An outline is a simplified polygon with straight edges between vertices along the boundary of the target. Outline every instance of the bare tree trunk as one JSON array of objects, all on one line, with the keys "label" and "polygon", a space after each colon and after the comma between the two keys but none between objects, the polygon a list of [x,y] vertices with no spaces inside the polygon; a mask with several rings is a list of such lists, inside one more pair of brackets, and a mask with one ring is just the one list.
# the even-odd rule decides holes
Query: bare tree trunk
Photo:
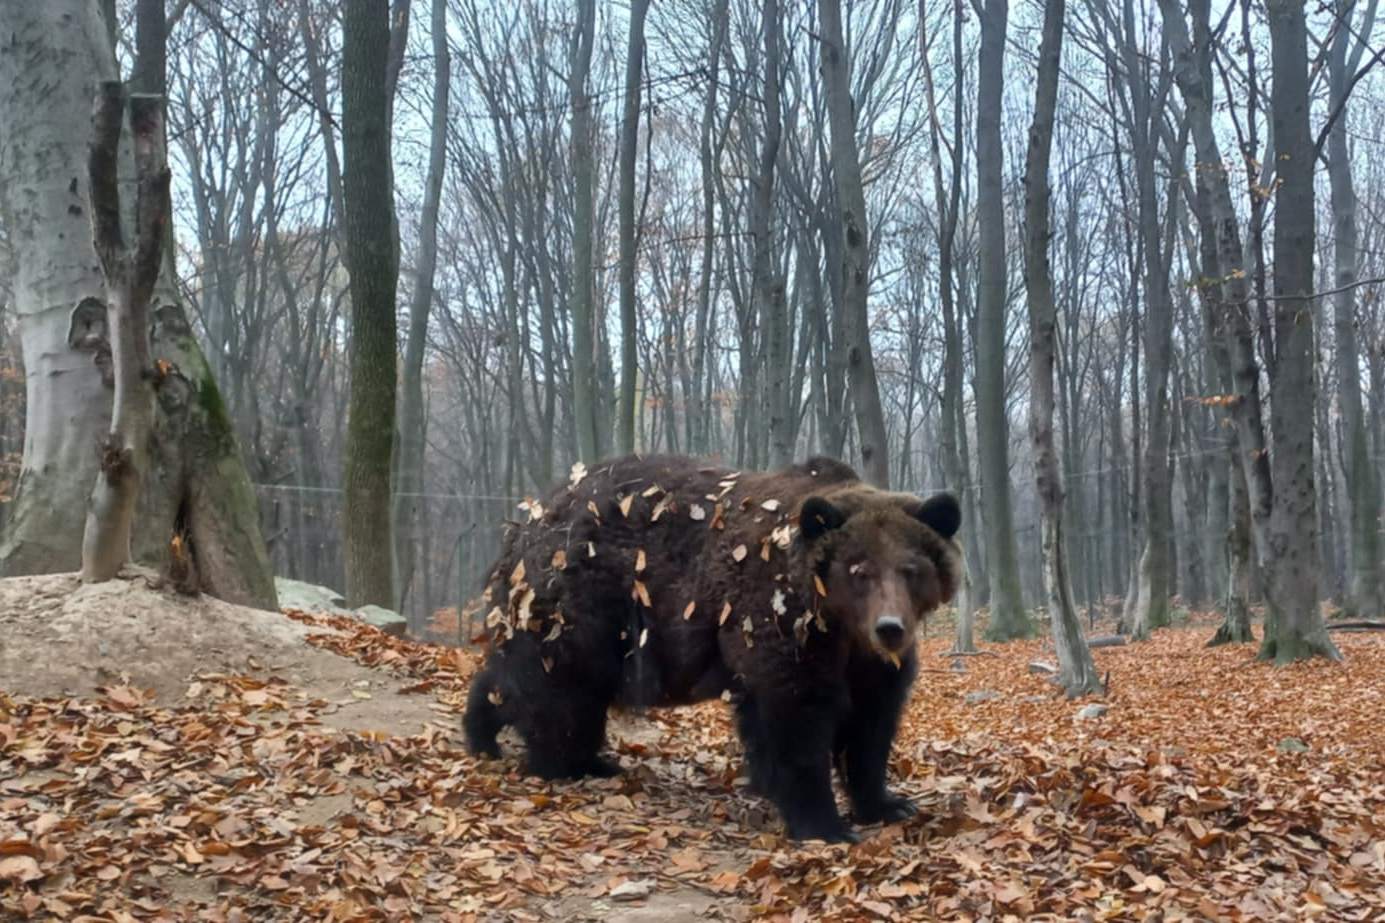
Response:
[{"label": "bare tree trunk", "polygon": [[589,464],[597,462],[602,452],[598,412],[598,394],[596,364],[594,257],[593,239],[594,227],[593,198],[594,192],[593,133],[590,98],[587,89],[595,30],[595,0],[578,0],[576,27],[573,34],[569,88],[572,112],[571,145],[575,192],[574,211],[572,325],[573,355],[573,403],[579,459]]},{"label": "bare tree trunk", "polygon": [[620,134],[619,175],[619,251],[620,326],[622,338],[620,389],[618,414],[619,452],[628,454],[635,451],[637,352],[637,330],[635,278],[637,269],[635,198],[635,174],[639,128],[640,90],[645,54],[644,26],[650,0],[631,0],[625,78],[624,104]]},{"label": "bare tree trunk", "polygon": [[1372,459],[1363,408],[1359,349],[1357,344],[1355,283],[1358,277],[1358,253],[1355,190],[1347,142],[1346,93],[1370,34],[1376,7],[1375,0],[1368,2],[1358,39],[1348,51],[1355,0],[1335,0],[1337,23],[1328,57],[1331,111],[1343,106],[1328,136],[1328,160],[1334,230],[1335,285],[1340,290],[1334,298],[1339,405],[1341,409],[1344,447],[1344,464],[1350,511],[1349,528],[1350,572],[1346,610],[1351,617],[1379,618],[1385,611],[1379,524],[1381,502],[1379,480]]},{"label": "bare tree trunk", "polygon": [[393,236],[380,231],[393,225],[393,202],[389,146],[388,101],[385,78],[391,37],[388,5],[370,0],[348,0],[343,11],[342,92],[343,170],[346,254],[352,305],[351,383],[346,454],[343,527],[346,542],[347,598],[352,606],[375,604],[388,607],[396,604],[390,489],[396,394],[396,306],[398,255]]},{"label": "bare tree trunk", "polygon": [[847,368],[858,431],[863,468],[868,481],[880,487],[888,487],[889,463],[886,429],[870,339],[868,306],[871,254],[862,174],[856,138],[856,119],[851,94],[850,69],[843,34],[840,0],[819,0],[821,58],[830,129],[831,160],[837,200],[844,231],[842,311],[847,340]]},{"label": "bare tree trunk", "polygon": [[1311,134],[1306,26],[1303,6],[1295,0],[1267,0],[1272,57],[1271,111],[1277,172],[1274,245],[1274,321],[1275,361],[1270,383],[1274,505],[1270,523],[1270,547],[1275,550],[1274,565],[1268,576],[1273,602],[1267,615],[1260,656],[1281,664],[1313,656],[1341,657],[1323,626],[1318,593],[1313,428],[1315,388],[1313,269],[1315,222],[1313,177],[1315,153]]},{"label": "bare tree trunk", "polygon": [[1023,608],[1009,484],[1008,429],[1004,383],[1006,290],[1005,241],[1002,180],[1003,152],[1000,127],[1005,38],[1008,14],[1007,0],[987,0],[981,15],[981,43],[978,80],[977,127],[977,219],[980,231],[978,309],[976,339],[976,386],[977,424],[990,591],[990,620],[986,637],[997,642],[1033,635],[1034,629]]},{"label": "bare tree trunk", "polygon": [[752,294],[758,303],[764,341],[765,395],[768,411],[768,466],[776,468],[792,462],[794,451],[789,385],[793,371],[789,364],[790,332],[785,299],[785,284],[777,269],[778,248],[772,228],[776,165],[779,155],[782,131],[780,105],[780,34],[782,27],[778,0],[765,0],[762,10],[764,136],[759,156],[758,171],[751,208],[751,232],[754,250],[752,260]]},{"label": "bare tree trunk", "polygon": [[[115,393],[110,431],[103,445],[97,479],[89,501],[82,550],[82,579],[87,582],[110,581],[131,557],[131,536],[141,481],[151,468],[149,447],[154,423],[154,367],[150,356],[149,325],[150,302],[159,273],[167,210],[168,173],[163,142],[162,97],[145,95],[132,97],[129,104],[137,187],[135,242],[127,246],[122,228],[119,188],[119,142],[127,104],[123,83],[114,81],[101,84],[93,118],[94,132],[88,168],[93,240],[106,282],[105,313],[110,324],[111,368]],[[83,303],[74,312],[81,316],[89,307]],[[179,543],[176,555],[187,554]]]},{"label": "bare tree trunk", "polygon": [[1072,600],[1063,527],[1063,488],[1053,436],[1056,308],[1049,259],[1050,192],[1048,174],[1052,144],[1065,10],[1065,0],[1046,0],[1044,12],[1033,123],[1029,133],[1025,175],[1025,273],[1030,333],[1030,375],[1029,426],[1041,516],[1044,587],[1060,669],[1059,679],[1069,697],[1101,691],[1101,685]]},{"label": "bare tree trunk", "polygon": [[415,279],[409,311],[409,326],[405,350],[400,409],[398,460],[394,517],[400,587],[396,608],[402,609],[407,588],[414,578],[416,547],[423,537],[418,530],[423,484],[425,423],[422,375],[437,264],[437,232],[440,200],[447,157],[447,134],[451,60],[447,32],[446,0],[433,0],[431,29],[434,61],[434,79],[430,152],[421,211]]},{"label": "bare tree trunk", "polygon": [[[965,421],[962,410],[963,393],[963,328],[955,302],[954,260],[962,181],[963,157],[962,130],[964,81],[954,80],[953,109],[953,143],[950,153],[950,178],[946,186],[942,177],[941,128],[936,115],[935,85],[927,51],[921,55],[925,71],[925,86],[929,110],[935,115],[930,120],[930,147],[934,169],[935,202],[939,217],[938,245],[939,297],[943,312],[944,357],[940,436],[943,472],[948,488],[963,491],[968,473],[962,461],[961,442],[965,437]],[[975,652],[973,590],[963,545],[964,564],[956,605],[956,632],[953,650],[960,652]],[[962,68],[962,16],[960,7],[954,7],[952,38],[953,67]],[[920,24],[926,23],[927,18],[920,9]],[[926,50],[927,44],[921,35],[921,43]]]},{"label": "bare tree trunk", "polygon": [[689,391],[683,396],[686,403],[687,445],[692,454],[706,454],[709,450],[709,418],[715,411],[710,402],[704,401],[703,386],[705,380],[708,349],[708,330],[712,308],[711,288],[715,256],[715,159],[713,142],[722,51],[728,28],[728,0],[718,0],[713,16],[713,35],[710,48],[708,70],[709,76],[699,132],[699,161],[702,179],[701,260],[698,279],[691,379]]}]

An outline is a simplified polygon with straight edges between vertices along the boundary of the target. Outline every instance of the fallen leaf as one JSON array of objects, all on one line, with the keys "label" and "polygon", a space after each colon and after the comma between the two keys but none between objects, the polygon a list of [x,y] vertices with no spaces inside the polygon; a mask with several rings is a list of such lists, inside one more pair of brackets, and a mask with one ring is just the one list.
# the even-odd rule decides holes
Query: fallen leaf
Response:
[{"label": "fallen leaf", "polygon": [[745,544],[742,544],[733,549],[732,556],[735,562],[742,562],[748,555],[748,550]]}]

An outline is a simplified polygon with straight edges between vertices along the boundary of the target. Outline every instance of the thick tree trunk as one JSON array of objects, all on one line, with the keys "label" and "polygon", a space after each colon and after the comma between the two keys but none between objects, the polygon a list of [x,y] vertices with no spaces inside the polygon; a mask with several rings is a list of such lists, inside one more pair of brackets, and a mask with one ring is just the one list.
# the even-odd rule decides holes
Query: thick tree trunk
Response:
[{"label": "thick tree trunk", "polygon": [[841,308],[845,326],[847,370],[866,480],[880,487],[889,486],[889,460],[886,430],[870,337],[868,306],[871,260],[869,224],[856,136],[856,115],[851,95],[850,69],[842,26],[841,0],[819,0],[821,59],[830,130],[831,162],[837,202],[843,228],[843,286]]},{"label": "thick tree trunk", "polygon": [[1009,484],[1008,435],[1004,381],[1006,310],[1005,236],[1002,179],[1003,148],[1000,128],[1005,42],[1008,13],[1007,0],[987,0],[982,14],[977,113],[977,160],[978,182],[977,217],[980,233],[978,303],[976,339],[976,394],[978,442],[989,583],[990,619],[986,637],[996,642],[1033,635],[1034,629],[1023,608]]},{"label": "thick tree trunk", "polygon": [[[1364,416],[1356,324],[1356,292],[1352,286],[1358,279],[1357,204],[1347,139],[1347,116],[1343,108],[1328,136],[1328,160],[1333,219],[1334,283],[1340,290],[1334,297],[1334,328],[1337,352],[1338,402],[1342,416],[1343,456],[1349,503],[1349,533],[1350,572],[1345,610],[1353,617],[1377,618],[1385,613],[1385,587],[1383,583],[1380,534],[1380,487],[1376,468],[1370,457],[1370,441]],[[1354,43],[1349,57],[1348,50],[1355,0],[1336,0],[1338,23],[1328,57],[1330,110],[1345,107],[1349,81],[1356,70],[1365,39]],[[1368,3],[1364,35],[1369,37],[1376,2]]]},{"label": "thick tree trunk", "polygon": [[1303,5],[1295,0],[1267,0],[1272,54],[1271,116],[1276,153],[1274,260],[1274,322],[1275,362],[1270,381],[1274,502],[1269,535],[1274,565],[1268,576],[1272,599],[1259,655],[1280,664],[1317,655],[1340,659],[1340,654],[1323,627],[1319,601],[1313,419],[1315,392],[1314,322],[1317,304],[1312,296],[1315,223],[1313,178],[1315,153],[1311,135],[1306,25]]},{"label": "thick tree trunk", "polygon": [[[97,473],[96,441],[110,427],[112,402],[101,368],[109,369],[108,318],[102,307],[103,284],[92,242],[86,169],[92,100],[98,81],[115,79],[117,71],[108,23],[88,0],[0,5],[0,123],[7,127],[0,141],[0,204],[16,257],[15,305],[28,375],[25,455],[19,489],[0,549],[0,574],[21,574],[76,570],[80,563],[86,501]],[[198,589],[229,601],[272,609],[277,606],[270,564],[259,528],[257,504],[214,378],[177,302],[162,299],[166,283],[160,283],[160,303],[152,309],[151,357],[154,368],[168,366],[157,387],[149,470],[136,511],[131,550],[136,561],[162,568],[170,555],[170,538],[177,533],[189,554]],[[153,70],[158,61],[141,50],[141,58]]]},{"label": "thick tree trunk", "polygon": [[1063,34],[1064,0],[1046,0],[1040,49],[1034,120],[1029,134],[1025,178],[1025,274],[1030,330],[1030,378],[1029,425],[1041,519],[1044,586],[1060,670],[1059,679],[1069,697],[1101,691],[1101,685],[1072,600],[1063,527],[1063,489],[1053,435],[1056,314],[1049,257],[1050,190],[1048,176]]},{"label": "thick tree trunk", "polygon": [[587,90],[595,28],[595,0],[579,0],[576,27],[573,34],[569,84],[569,95],[572,112],[571,143],[575,193],[574,199],[572,327],[573,353],[573,403],[579,459],[593,465],[602,453],[596,361],[594,255],[594,163],[591,100]]},{"label": "thick tree trunk", "polygon": [[451,58],[446,29],[446,0],[433,0],[431,29],[434,58],[434,79],[430,151],[419,223],[419,238],[414,286],[409,309],[409,322],[402,379],[394,520],[400,595],[395,607],[401,609],[414,575],[417,546],[423,537],[418,528],[423,486],[425,409],[422,376],[437,262],[437,230],[440,200],[445,169]]},{"label": "thick tree trunk", "polygon": [[347,0],[343,16],[342,79],[342,134],[346,253],[351,301],[351,386],[346,449],[344,531],[346,545],[347,599],[352,606],[372,604],[388,607],[396,604],[390,490],[392,453],[395,428],[397,356],[396,307],[398,256],[391,233],[393,208],[389,142],[388,105],[385,76],[390,43],[389,7],[374,0]]}]

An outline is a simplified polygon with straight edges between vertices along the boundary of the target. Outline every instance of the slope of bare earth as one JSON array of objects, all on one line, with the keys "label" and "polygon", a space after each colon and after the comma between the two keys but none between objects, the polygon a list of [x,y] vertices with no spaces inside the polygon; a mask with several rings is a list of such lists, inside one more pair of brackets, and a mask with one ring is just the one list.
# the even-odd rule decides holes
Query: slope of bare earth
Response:
[{"label": "slope of bare earth", "polygon": [[[1385,636],[1343,635],[1345,662],[1276,669],[1255,663],[1253,646],[1204,649],[1212,624],[1158,632],[1150,642],[1093,652],[1111,685],[1102,710],[1067,701],[1026,665],[1047,655],[1042,641],[990,647],[986,656],[940,660],[946,640],[925,640],[921,676],[897,740],[891,775],[922,811],[906,824],[867,828],[855,847],[787,843],[767,805],[747,794],[725,704],[616,716],[610,736],[626,773],[615,779],[545,784],[518,771],[513,739],[502,761],[477,762],[463,752],[456,730],[476,652],[404,642],[339,617],[237,613],[139,587],[107,588],[161,614],[150,624],[108,600],[76,625],[108,637],[104,654],[89,640],[39,632],[27,607],[61,615],[87,596],[69,580],[0,595],[0,628],[66,646],[68,658],[96,654],[129,673],[129,680],[45,679],[42,664],[24,667],[31,690],[0,673],[0,919],[185,920],[671,921],[948,920],[1385,920]],[[76,669],[27,639],[28,655],[59,671]],[[160,661],[147,633],[168,633]],[[339,728],[358,705],[356,727]]]},{"label": "slope of bare earth", "polygon": [[277,613],[237,606],[204,596],[187,597],[164,587],[154,571],[131,567],[117,580],[91,585],[82,584],[75,573],[0,579],[0,691],[36,697],[94,696],[101,688],[126,686],[164,707],[187,705],[208,689],[206,678],[241,677],[248,684],[282,681],[292,685],[297,701],[320,699],[328,703],[326,723],[341,729],[388,729],[417,732],[432,715],[416,698],[393,696],[386,677],[305,641],[311,633],[334,633],[330,628],[315,629]]}]

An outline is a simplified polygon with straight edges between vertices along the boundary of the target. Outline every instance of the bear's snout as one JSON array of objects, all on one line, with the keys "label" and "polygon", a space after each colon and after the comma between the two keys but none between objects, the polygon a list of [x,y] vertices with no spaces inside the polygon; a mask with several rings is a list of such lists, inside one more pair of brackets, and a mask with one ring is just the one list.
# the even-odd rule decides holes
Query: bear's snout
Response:
[{"label": "bear's snout", "polygon": [[875,634],[882,646],[891,651],[897,651],[903,646],[905,639],[905,626],[903,620],[895,615],[883,615],[876,620],[875,627]]}]

